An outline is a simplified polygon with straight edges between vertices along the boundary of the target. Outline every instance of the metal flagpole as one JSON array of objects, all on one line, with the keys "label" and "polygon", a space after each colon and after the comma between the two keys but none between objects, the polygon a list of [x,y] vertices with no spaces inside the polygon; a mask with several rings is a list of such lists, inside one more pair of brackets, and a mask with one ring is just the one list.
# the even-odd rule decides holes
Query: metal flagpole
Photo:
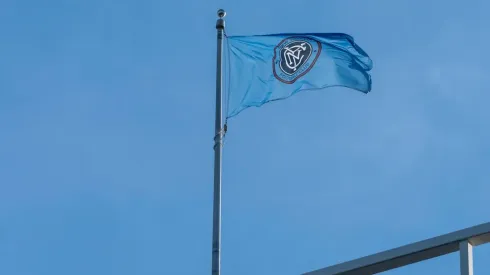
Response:
[{"label": "metal flagpole", "polygon": [[216,23],[217,35],[217,60],[216,83],[216,113],[215,126],[214,149],[214,189],[213,212],[213,226],[212,249],[212,275],[220,275],[220,264],[221,234],[221,177],[222,163],[221,159],[222,151],[222,141],[224,133],[222,129],[222,58],[223,36],[225,24],[224,19],[226,12],[221,9],[217,11],[219,18]]}]

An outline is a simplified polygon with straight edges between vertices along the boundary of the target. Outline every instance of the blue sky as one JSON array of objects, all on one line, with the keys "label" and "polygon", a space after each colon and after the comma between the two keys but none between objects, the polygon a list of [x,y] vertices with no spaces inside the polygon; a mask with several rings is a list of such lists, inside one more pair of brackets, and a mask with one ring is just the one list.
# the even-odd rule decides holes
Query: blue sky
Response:
[{"label": "blue sky", "polygon": [[[213,164],[212,144],[214,121],[216,9],[227,9],[227,33],[244,35],[284,32],[344,32],[350,34],[374,61],[372,92],[367,95],[341,88],[302,93],[284,101],[248,109],[230,121],[224,154],[222,274],[298,274],[488,221],[490,145],[488,77],[490,57],[485,54],[490,45],[488,34],[490,1],[362,1],[348,0],[326,1],[202,1],[198,0],[168,1],[91,0],[77,1],[4,0],[0,2],[0,172],[0,274],[18,275],[113,274],[210,274]],[[456,254],[393,271],[387,274],[458,274],[458,258]],[[490,247],[475,248],[475,273],[489,273]]]}]

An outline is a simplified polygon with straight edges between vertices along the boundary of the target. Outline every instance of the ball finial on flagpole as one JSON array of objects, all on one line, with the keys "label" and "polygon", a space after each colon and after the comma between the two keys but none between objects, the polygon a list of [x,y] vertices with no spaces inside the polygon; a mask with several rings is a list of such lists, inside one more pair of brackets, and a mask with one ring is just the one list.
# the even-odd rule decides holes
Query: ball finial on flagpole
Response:
[{"label": "ball finial on flagpole", "polygon": [[223,18],[227,15],[226,14],[225,10],[221,9],[219,9],[217,13],[217,14],[219,18]]},{"label": "ball finial on flagpole", "polygon": [[217,13],[217,14],[219,18],[217,21],[216,26],[217,29],[224,30],[225,26],[225,24],[224,17],[226,16],[226,12],[222,9],[219,9]]}]

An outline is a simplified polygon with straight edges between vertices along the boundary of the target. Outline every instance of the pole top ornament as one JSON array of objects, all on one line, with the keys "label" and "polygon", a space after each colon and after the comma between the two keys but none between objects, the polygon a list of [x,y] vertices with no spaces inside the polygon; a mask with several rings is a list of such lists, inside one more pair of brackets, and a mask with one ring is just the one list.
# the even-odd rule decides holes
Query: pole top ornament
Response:
[{"label": "pole top ornament", "polygon": [[217,13],[217,14],[219,18],[223,18],[227,15],[226,14],[225,10],[221,9],[219,9]]}]

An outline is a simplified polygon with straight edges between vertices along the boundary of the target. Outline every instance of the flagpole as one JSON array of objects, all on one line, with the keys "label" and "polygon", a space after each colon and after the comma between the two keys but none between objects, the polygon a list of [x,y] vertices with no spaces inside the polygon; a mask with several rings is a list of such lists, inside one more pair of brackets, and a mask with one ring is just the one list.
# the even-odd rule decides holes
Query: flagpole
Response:
[{"label": "flagpole", "polygon": [[221,9],[217,11],[219,18],[216,23],[217,35],[217,60],[216,83],[216,111],[215,126],[214,149],[214,174],[213,225],[212,248],[212,275],[220,275],[221,271],[220,265],[221,249],[221,194],[222,158],[222,141],[223,137],[222,124],[222,58],[223,36],[225,24],[224,19],[226,12]]}]

